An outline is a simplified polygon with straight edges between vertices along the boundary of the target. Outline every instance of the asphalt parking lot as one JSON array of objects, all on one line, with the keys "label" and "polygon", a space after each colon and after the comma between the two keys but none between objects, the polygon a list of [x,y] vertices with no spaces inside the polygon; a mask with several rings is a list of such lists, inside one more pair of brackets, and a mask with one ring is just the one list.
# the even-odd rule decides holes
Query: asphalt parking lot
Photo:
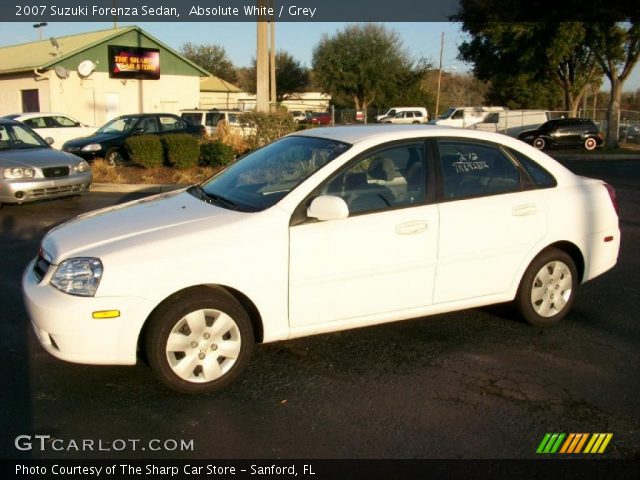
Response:
[{"label": "asphalt parking lot", "polygon": [[[261,346],[240,380],[222,393],[196,397],[182,396],[162,388],[142,362],[132,368],[77,365],[58,361],[41,349],[30,329],[20,295],[20,276],[26,264],[36,253],[40,239],[49,228],[79,213],[135,198],[140,194],[91,193],[86,196],[19,206],[5,206],[0,212],[0,347],[3,433],[0,455],[5,458],[311,458],[530,458],[546,432],[613,432],[606,458],[640,458],[640,296],[637,289],[640,266],[640,160],[567,162],[576,173],[605,179],[616,188],[621,210],[622,247],[618,265],[612,271],[581,287],[572,313],[555,328],[541,329],[510,319],[511,310],[504,306],[468,311]],[[41,434],[65,440],[95,439],[107,446],[116,439],[193,439],[193,451],[153,452],[146,450],[55,452],[49,447],[21,452],[14,447],[14,437],[26,434]]]}]

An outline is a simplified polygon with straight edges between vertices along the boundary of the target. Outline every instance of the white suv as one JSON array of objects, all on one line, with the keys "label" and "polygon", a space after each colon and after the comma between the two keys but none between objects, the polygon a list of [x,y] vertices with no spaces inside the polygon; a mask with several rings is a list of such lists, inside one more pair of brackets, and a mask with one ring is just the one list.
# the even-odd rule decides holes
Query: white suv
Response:
[{"label": "white suv", "polygon": [[[428,113],[425,107],[393,107],[383,114],[376,116],[376,122],[383,123],[387,120],[396,117],[397,114],[403,112],[420,112],[422,117],[428,119]],[[391,123],[390,121],[385,123]]]},{"label": "white suv", "polygon": [[425,109],[421,109],[424,111],[418,110],[414,110],[398,112],[395,116],[391,117],[382,118],[381,123],[406,124],[425,124],[429,121]]},{"label": "white suv", "polygon": [[207,134],[211,135],[215,134],[218,126],[222,122],[227,123],[232,131],[239,133],[246,136],[251,134],[253,129],[246,127],[241,124],[241,116],[244,112],[237,110],[201,110],[195,109],[193,110],[182,110],[180,113],[181,118],[191,124],[204,126]]}]

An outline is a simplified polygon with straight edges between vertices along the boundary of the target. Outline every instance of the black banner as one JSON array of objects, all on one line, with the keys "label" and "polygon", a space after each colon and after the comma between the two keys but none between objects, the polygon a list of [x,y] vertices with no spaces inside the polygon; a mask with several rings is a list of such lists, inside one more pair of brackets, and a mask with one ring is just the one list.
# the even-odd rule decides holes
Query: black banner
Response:
[{"label": "black banner", "polygon": [[[252,22],[269,18],[279,22],[416,22],[449,21],[459,12],[461,2],[472,7],[474,3],[482,4],[484,0],[294,0],[186,0],[129,0],[125,1],[103,0],[58,0],[51,2],[32,0],[15,0],[0,2],[0,21],[5,22],[91,22],[116,20],[126,22]],[[532,21],[549,19],[551,15],[559,21],[602,21],[603,17],[612,17],[622,20],[637,16],[640,11],[638,0],[612,0],[605,2],[594,0],[565,0],[561,2],[545,0],[530,0],[524,19],[521,9],[510,8],[510,3],[523,0],[501,0],[489,19],[482,18],[478,21]]]},{"label": "black banner", "polygon": [[46,479],[51,478],[60,479],[93,478],[100,479],[139,478],[160,479],[187,478],[195,480],[216,478],[241,480],[261,478],[282,480],[288,478],[315,480],[333,480],[363,478],[368,480],[413,479],[466,479],[484,478],[488,479],[567,478],[631,478],[626,475],[637,474],[640,460],[552,460],[540,458],[533,460],[173,460],[131,460],[95,461],[89,460],[1,461],[0,474],[2,478]]}]

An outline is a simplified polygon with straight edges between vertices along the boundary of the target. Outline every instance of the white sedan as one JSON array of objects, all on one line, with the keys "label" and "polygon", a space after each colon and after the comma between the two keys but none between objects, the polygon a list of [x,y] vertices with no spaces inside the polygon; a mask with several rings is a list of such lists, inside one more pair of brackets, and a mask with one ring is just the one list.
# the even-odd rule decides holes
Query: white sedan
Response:
[{"label": "white sedan", "polygon": [[33,129],[44,139],[50,138],[54,141],[50,145],[57,149],[61,149],[64,143],[73,139],[93,134],[97,128],[83,124],[74,118],[68,115],[59,113],[48,113],[39,112],[35,113],[27,113],[7,115],[3,118],[10,119],[21,122]]},{"label": "white sedan", "polygon": [[511,301],[515,302],[523,319],[536,326],[548,326],[568,315],[578,286],[615,266],[620,237],[614,190],[602,181],[578,177],[543,153],[515,139],[497,134],[442,127],[406,126],[354,126],[310,130],[290,135],[251,153],[201,185],[85,214],[51,230],[43,239],[39,254],[27,267],[23,277],[24,300],[40,343],[49,353],[67,361],[94,364],[134,364],[143,350],[156,374],[169,388],[190,393],[218,390],[236,378],[247,363],[255,343],[264,343]]}]

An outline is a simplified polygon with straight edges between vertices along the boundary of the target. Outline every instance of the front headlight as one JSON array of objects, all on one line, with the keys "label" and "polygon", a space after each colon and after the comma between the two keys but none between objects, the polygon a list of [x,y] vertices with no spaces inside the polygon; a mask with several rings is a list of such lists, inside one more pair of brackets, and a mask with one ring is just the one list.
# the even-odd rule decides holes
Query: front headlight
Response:
[{"label": "front headlight", "polygon": [[101,261],[96,258],[80,257],[66,260],[61,262],[53,276],[51,284],[63,292],[73,295],[84,296],[93,296],[98,288],[103,272],[103,267]]},{"label": "front headlight", "polygon": [[35,175],[35,170],[32,168],[5,168],[3,171],[3,175],[5,179],[16,179],[33,178]]},{"label": "front headlight", "polygon": [[73,172],[76,173],[81,173],[85,172],[89,170],[89,164],[85,161],[83,160],[73,167]]},{"label": "front headlight", "polygon": [[95,152],[101,150],[101,145],[98,143],[94,143],[86,145],[80,149],[83,151],[88,152]]}]

